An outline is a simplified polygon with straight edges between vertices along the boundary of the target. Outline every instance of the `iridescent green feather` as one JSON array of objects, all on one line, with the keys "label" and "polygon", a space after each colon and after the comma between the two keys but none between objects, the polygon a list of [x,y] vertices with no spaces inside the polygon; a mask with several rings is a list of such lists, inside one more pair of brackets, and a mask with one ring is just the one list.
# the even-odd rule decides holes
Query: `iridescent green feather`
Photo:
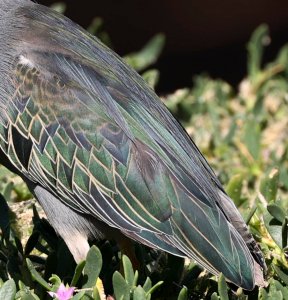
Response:
[{"label": "iridescent green feather", "polygon": [[[111,224],[127,235],[145,244],[182,256],[192,257],[214,274],[222,273],[232,282],[247,289],[252,289],[255,283],[254,272],[255,263],[242,234],[237,231],[229,218],[230,212],[220,204],[224,193],[223,188],[209,165],[186,133],[140,76],[121,61],[119,57],[93,37],[64,17],[41,6],[34,5],[21,6],[14,14],[22,20],[25,31],[18,38],[19,52],[12,73],[15,93],[11,100],[7,100],[7,119],[11,128],[18,131],[20,140],[13,139],[13,131],[0,126],[0,147],[12,164],[28,179],[43,186],[61,201],[79,211]],[[29,156],[23,158],[22,149]],[[247,230],[243,221],[243,230]],[[4,143],[7,139],[9,147]]]}]

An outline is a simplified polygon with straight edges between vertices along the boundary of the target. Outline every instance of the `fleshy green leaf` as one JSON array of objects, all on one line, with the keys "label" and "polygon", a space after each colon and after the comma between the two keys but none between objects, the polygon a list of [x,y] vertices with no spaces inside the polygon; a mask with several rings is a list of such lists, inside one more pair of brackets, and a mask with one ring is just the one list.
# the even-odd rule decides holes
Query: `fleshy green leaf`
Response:
[{"label": "fleshy green leaf", "polygon": [[164,281],[160,281],[153,286],[152,287],[147,293],[147,294],[151,294],[159,287],[164,283]]},{"label": "fleshy green leaf", "polygon": [[178,296],[177,300],[188,300],[188,291],[187,287],[184,286],[181,290]]},{"label": "fleshy green leaf", "polygon": [[26,300],[40,300],[40,298],[33,292],[35,291],[30,290],[30,288],[23,283],[24,282],[19,281],[19,289],[20,289],[16,294],[15,299]]},{"label": "fleshy green leaf", "polygon": [[150,278],[148,277],[147,276],[145,283],[143,285],[143,289],[146,291],[144,292],[148,292],[152,287],[152,282]]},{"label": "fleshy green leaf", "polygon": [[76,286],[78,281],[82,274],[83,268],[84,270],[85,264],[87,262],[83,261],[81,262],[76,266],[75,270],[70,286]]},{"label": "fleshy green leaf", "polygon": [[225,278],[222,273],[221,273],[219,277],[218,284],[218,292],[221,300],[229,300],[228,292],[228,288],[227,284],[225,280]]},{"label": "fleshy green leaf", "polygon": [[264,220],[265,226],[271,236],[277,245],[281,248],[282,248],[282,223],[278,221],[278,220],[274,218],[268,213],[268,212],[264,214]]},{"label": "fleshy green leaf", "polygon": [[28,268],[31,274],[33,279],[36,281],[47,290],[50,291],[52,290],[50,286],[47,281],[44,280],[41,275],[37,272],[32,263],[29,259],[26,259],[27,265]]},{"label": "fleshy green leaf", "polygon": [[134,291],[133,294],[133,300],[146,300],[146,295],[144,290],[141,286],[137,286]]},{"label": "fleshy green leaf", "polygon": [[113,275],[112,279],[113,283],[114,292],[116,299],[128,300],[130,299],[130,290],[129,286],[126,281],[121,274],[117,271],[113,274]]},{"label": "fleshy green leaf", "polygon": [[[86,262],[83,271],[84,277],[86,277],[87,281],[83,286],[83,288],[89,288],[93,289],[97,282],[102,266],[102,256],[100,251],[97,247],[93,245],[90,249],[87,255]],[[88,294],[92,294],[92,291],[91,293]]]},{"label": "fleshy green leaf", "polygon": [[152,89],[154,89],[157,84],[159,80],[160,75],[159,71],[155,69],[152,69],[147,71],[142,74],[143,79],[145,80]]},{"label": "fleshy green leaf", "polygon": [[260,191],[267,201],[268,202],[275,201],[276,199],[278,187],[279,177],[279,173],[278,169],[274,168],[269,173],[261,182],[260,189]]},{"label": "fleshy green leaf", "polygon": [[165,38],[163,34],[158,34],[151,39],[142,50],[136,53],[132,53],[124,57],[125,61],[136,70],[139,72],[145,69],[156,62],[164,46],[165,40]]},{"label": "fleshy green leaf", "polygon": [[267,24],[263,24],[257,28],[253,33],[247,47],[248,49],[248,74],[249,76],[252,80],[256,78],[256,77],[259,73],[261,69],[261,65],[263,54],[263,47],[266,46],[269,41],[268,30]]},{"label": "fleshy green leaf", "polygon": [[267,209],[270,214],[277,220],[282,223],[283,223],[284,220],[286,215],[284,210],[278,205],[276,204],[271,204],[267,206]]},{"label": "fleshy green leaf", "polygon": [[253,159],[257,161],[259,159],[260,149],[261,135],[259,122],[253,117],[254,118],[250,117],[246,122],[245,127],[244,137],[244,141],[250,154],[252,155]]},{"label": "fleshy green leaf", "polygon": [[130,260],[126,255],[123,255],[122,260],[124,272],[124,275],[125,279],[131,289],[133,286],[134,280],[134,276],[135,276],[131,261]]},{"label": "fleshy green leaf", "polygon": [[66,4],[63,2],[57,2],[55,3],[50,6],[51,8],[59,13],[64,14],[66,10]]},{"label": "fleshy green leaf", "polygon": [[14,300],[16,293],[16,285],[13,279],[9,279],[11,280],[6,281],[3,285],[0,290],[0,299],[10,300]]},{"label": "fleshy green leaf", "polygon": [[219,300],[219,298],[216,292],[214,292],[211,296],[211,298],[209,299],[214,300]]},{"label": "fleshy green leaf", "polygon": [[243,182],[243,175],[241,174],[236,174],[230,179],[228,184],[226,188],[226,191],[230,198],[233,199],[234,202],[238,207],[241,203],[241,198]]},{"label": "fleshy green leaf", "polygon": [[273,269],[275,270],[277,274],[284,283],[288,286],[288,275],[281,270],[278,266],[274,265],[273,264]]}]

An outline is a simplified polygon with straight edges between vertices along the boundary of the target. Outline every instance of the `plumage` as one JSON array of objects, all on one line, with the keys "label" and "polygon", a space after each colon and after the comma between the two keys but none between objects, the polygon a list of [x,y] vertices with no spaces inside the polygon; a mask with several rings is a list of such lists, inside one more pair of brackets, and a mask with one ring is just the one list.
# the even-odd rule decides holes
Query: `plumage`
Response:
[{"label": "plumage", "polygon": [[[0,7],[0,80],[0,161],[22,177],[43,207],[51,224],[63,238],[78,262],[87,252],[87,238],[92,236],[101,237],[112,228],[119,230],[126,236],[152,247],[167,251],[175,255],[190,257],[216,275],[222,272],[230,282],[249,290],[256,284],[260,285],[264,282],[261,268],[266,268],[261,252],[232,201],[225,193],[219,181],[203,156],[185,131],[173,117],[164,105],[138,74],[129,67],[111,50],[94,37],[65,17],[45,7],[26,0],[0,0]],[[75,238],[84,244],[80,250],[75,248]]]}]

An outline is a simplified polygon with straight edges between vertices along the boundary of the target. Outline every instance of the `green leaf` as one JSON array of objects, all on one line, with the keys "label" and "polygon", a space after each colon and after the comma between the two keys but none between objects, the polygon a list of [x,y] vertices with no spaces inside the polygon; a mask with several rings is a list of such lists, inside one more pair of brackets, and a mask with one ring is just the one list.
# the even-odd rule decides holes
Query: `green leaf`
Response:
[{"label": "green leaf", "polygon": [[288,70],[288,44],[287,44],[283,46],[280,50],[277,56],[276,63],[278,63],[284,67],[285,69],[286,67],[286,73]]},{"label": "green leaf", "polygon": [[226,284],[225,278],[221,272],[219,277],[218,284],[218,292],[221,300],[229,300],[228,291],[227,282]]},{"label": "green leaf", "polygon": [[103,43],[111,48],[113,48],[112,45],[113,45],[109,36],[107,32],[103,30],[104,24],[104,22],[102,18],[100,17],[95,17],[90,24],[87,29],[88,32],[93,35],[97,36]]},{"label": "green leaf", "polygon": [[30,288],[26,286],[23,282],[19,281],[19,289],[20,289],[16,294],[15,299],[28,300],[40,300],[40,299],[34,292],[30,290]]},{"label": "green leaf", "polygon": [[[83,288],[91,288],[93,289],[97,282],[102,266],[102,256],[100,251],[97,247],[93,245],[90,249],[87,255],[86,262],[83,270],[84,276],[85,277],[87,277],[87,281],[83,286]],[[92,292],[88,293],[92,295]]]},{"label": "green leaf", "polygon": [[137,285],[138,281],[139,274],[137,270],[136,269],[133,281],[133,285],[131,286],[135,287]]},{"label": "green leaf", "polygon": [[159,287],[164,283],[164,281],[160,281],[153,286],[152,287],[147,293],[147,294],[151,294]]},{"label": "green leaf", "polygon": [[245,220],[245,223],[248,225],[250,222],[257,209],[257,205],[255,203],[254,207],[252,207],[247,216]]},{"label": "green leaf", "polygon": [[29,290],[31,289],[27,286],[20,280],[18,283],[19,287],[19,291],[17,292],[15,297],[16,299],[20,298],[22,300],[39,300],[39,297],[33,292],[35,291]]},{"label": "green leaf", "polygon": [[235,136],[236,133],[238,128],[237,121],[238,120],[234,117],[231,122],[230,128],[228,133],[227,134],[224,139],[224,141],[226,144],[230,144]]},{"label": "green leaf", "polygon": [[272,264],[273,268],[281,280],[288,286],[288,275],[282,271],[279,267],[273,264],[273,266]]},{"label": "green leaf", "polygon": [[136,70],[139,72],[145,69],[156,62],[164,46],[165,40],[165,38],[163,34],[158,34],[152,38],[146,45],[142,50],[136,53],[132,53],[124,57],[124,60],[131,66]]},{"label": "green leaf", "polygon": [[274,282],[276,290],[281,291],[282,294],[284,299],[288,299],[288,290],[287,286],[283,286],[280,282],[275,280]]},{"label": "green leaf", "polygon": [[270,235],[277,245],[281,248],[282,248],[282,223],[278,221],[278,220],[274,218],[267,212],[268,213],[265,213],[263,217],[266,229],[267,229]]},{"label": "green leaf", "polygon": [[92,21],[90,25],[89,26],[86,30],[91,34],[93,35],[97,35],[97,34],[101,29],[103,26],[103,19],[98,17],[95,17]]},{"label": "green leaf", "polygon": [[263,46],[266,46],[269,41],[268,28],[266,24],[262,24],[254,31],[249,42],[247,46],[248,50],[248,75],[251,80],[255,80],[257,76],[261,70],[261,65],[263,54]]},{"label": "green leaf", "polygon": [[159,71],[155,69],[152,69],[147,71],[142,74],[143,79],[145,80],[152,89],[155,89],[155,87],[157,84],[159,80],[160,75]]},{"label": "green leaf", "polygon": [[11,194],[14,186],[13,182],[9,182],[5,187],[4,192],[3,190],[3,195],[6,201],[10,201],[11,199]]},{"label": "green leaf", "polygon": [[233,199],[233,200],[237,207],[241,204],[241,196],[243,184],[243,175],[241,174],[236,174],[230,179],[228,184],[226,188],[226,191],[230,198]]},{"label": "green leaf", "polygon": [[52,275],[49,279],[49,280],[52,284],[54,287],[55,288],[56,286],[58,290],[59,285],[60,286],[62,282],[61,278],[57,275],[56,274],[52,274]]},{"label": "green leaf", "polygon": [[260,187],[260,191],[263,196],[264,196],[268,203],[276,200],[277,193],[278,187],[279,177],[279,173],[278,169],[274,168],[269,173],[261,182]]},{"label": "green leaf", "polygon": [[114,273],[112,279],[114,292],[116,300],[120,299],[125,300],[129,300],[130,298],[130,290],[129,286],[126,281],[121,274],[117,271],[115,272]]},{"label": "green leaf", "polygon": [[278,288],[277,281],[273,279],[272,280],[271,278],[269,287],[269,291],[268,296],[269,294],[269,299],[281,300],[283,299],[283,295],[281,291],[278,290]]},{"label": "green leaf", "polygon": [[21,184],[14,185],[13,190],[17,195],[17,201],[21,201],[31,199],[33,197],[27,186],[23,181]]},{"label": "green leaf", "polygon": [[213,300],[219,300],[218,294],[215,292],[212,294],[210,299]]},{"label": "green leaf", "polygon": [[246,121],[245,125],[244,138],[243,138],[249,152],[252,156],[256,162],[259,158],[260,151],[261,133],[259,122],[256,120],[254,116],[253,117],[249,117]]},{"label": "green leaf", "polygon": [[14,300],[16,293],[16,285],[13,279],[9,279],[11,280],[6,281],[3,285],[0,290],[0,299],[10,300]]},{"label": "green leaf", "polygon": [[81,262],[76,266],[72,280],[70,286],[77,286],[77,283],[82,274],[83,268],[84,270],[85,264],[87,262],[83,261]]},{"label": "green leaf", "polygon": [[65,3],[63,2],[57,2],[53,4],[50,7],[57,12],[63,14],[65,13],[66,9],[67,8]]},{"label": "green leaf", "polygon": [[41,276],[36,270],[33,265],[31,261],[27,258],[26,260],[27,266],[31,274],[32,278],[36,281],[47,290],[50,291],[52,290],[51,286],[49,285],[47,281],[44,280]]},{"label": "green leaf", "polygon": [[152,288],[152,282],[150,278],[148,277],[147,276],[145,283],[143,285],[143,289],[144,289],[146,293]]},{"label": "green leaf", "polygon": [[181,290],[178,296],[177,300],[188,300],[188,291],[187,287],[184,286]]},{"label": "green leaf", "polygon": [[260,297],[259,298],[263,300],[268,300],[269,298],[268,299],[268,294],[264,288],[260,288],[260,293],[259,291]]},{"label": "green leaf", "polygon": [[271,204],[267,206],[267,209],[270,214],[277,220],[282,223],[283,223],[284,220],[286,215],[284,210],[277,204]]},{"label": "green leaf", "polygon": [[131,289],[133,286],[134,280],[134,276],[135,276],[131,261],[129,259],[126,255],[123,255],[122,260],[124,272],[124,276],[126,281]]},{"label": "green leaf", "polygon": [[134,291],[133,294],[133,300],[146,300],[146,294],[144,290],[141,286],[137,286]]}]

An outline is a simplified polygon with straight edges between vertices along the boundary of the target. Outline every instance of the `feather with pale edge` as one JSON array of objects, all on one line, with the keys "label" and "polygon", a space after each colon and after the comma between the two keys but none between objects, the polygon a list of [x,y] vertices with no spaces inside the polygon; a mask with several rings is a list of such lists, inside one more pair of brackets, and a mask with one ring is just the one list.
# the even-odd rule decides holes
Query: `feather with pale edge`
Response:
[{"label": "feather with pale edge", "polygon": [[[253,289],[254,285],[263,285],[264,280],[260,266],[265,270],[265,264],[261,252],[232,201],[228,197],[214,173],[191,139],[139,75],[129,67],[112,51],[91,35],[68,19],[49,9],[26,0],[2,0],[0,4],[0,51],[1,55],[0,70],[0,146],[1,162],[22,177],[43,207],[51,224],[64,239],[77,261],[88,252],[87,239],[92,236],[101,237],[109,230],[119,230],[125,235],[148,246],[167,251],[175,255],[192,258],[213,274],[223,273],[229,281],[246,289]],[[75,240],[84,243],[82,250],[74,247],[80,247]]]}]

